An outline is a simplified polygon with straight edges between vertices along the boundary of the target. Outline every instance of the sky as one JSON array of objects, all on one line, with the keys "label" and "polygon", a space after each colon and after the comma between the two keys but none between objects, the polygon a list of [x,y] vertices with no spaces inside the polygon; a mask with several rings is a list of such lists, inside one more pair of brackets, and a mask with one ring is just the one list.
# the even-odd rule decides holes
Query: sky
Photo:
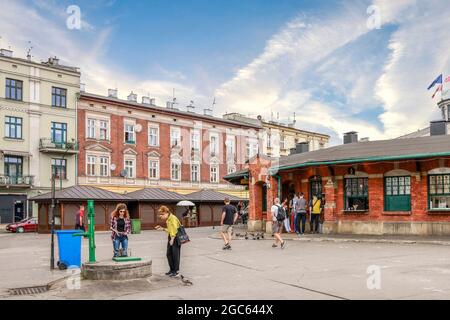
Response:
[{"label": "sky", "polygon": [[[429,121],[439,119],[440,114],[436,104],[442,95],[430,99],[435,89],[427,90],[428,85],[440,74],[450,75],[450,42],[448,37],[450,9],[447,0],[343,0],[339,1],[323,0],[134,0],[62,1],[50,0],[0,0],[0,47],[12,49],[15,57],[25,57],[30,46],[33,60],[42,61],[56,55],[63,64],[79,67],[87,92],[107,95],[107,88],[116,88],[123,99],[131,92],[156,98],[156,104],[163,106],[175,95],[181,110],[192,101],[200,114],[215,101],[214,114],[219,117],[226,112],[237,112],[254,117],[261,114],[264,119],[288,123],[296,119],[296,128],[330,134],[332,145],[341,144],[343,132],[357,131],[360,137],[368,137],[373,140],[394,138],[428,126]],[[67,10],[73,5],[79,8],[81,23],[73,29],[74,11]],[[443,90],[450,89],[450,82]]]}]

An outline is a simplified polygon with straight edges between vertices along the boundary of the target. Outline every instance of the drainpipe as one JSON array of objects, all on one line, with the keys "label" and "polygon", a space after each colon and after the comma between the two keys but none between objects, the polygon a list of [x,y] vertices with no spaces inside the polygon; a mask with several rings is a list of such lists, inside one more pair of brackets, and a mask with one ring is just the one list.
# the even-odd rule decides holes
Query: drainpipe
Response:
[{"label": "drainpipe", "polygon": [[[79,147],[78,140],[78,102],[80,97],[80,93],[76,95],[75,112],[75,141],[77,149],[77,151]],[[78,185],[78,153],[79,152],[75,153],[75,179],[74,184],[77,185]]]}]

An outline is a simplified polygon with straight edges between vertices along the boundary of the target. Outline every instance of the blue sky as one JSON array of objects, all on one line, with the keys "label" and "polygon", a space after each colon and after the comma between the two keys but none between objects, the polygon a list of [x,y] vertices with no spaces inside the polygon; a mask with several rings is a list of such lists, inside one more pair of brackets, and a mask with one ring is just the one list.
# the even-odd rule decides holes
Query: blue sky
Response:
[{"label": "blue sky", "polygon": [[[118,87],[120,97],[125,98],[132,90],[140,95],[149,94],[161,105],[171,98],[173,88],[182,109],[192,99],[200,112],[216,98],[215,115],[220,116],[226,111],[235,111],[254,116],[260,114],[268,120],[272,113],[280,115],[280,121],[286,122],[297,114],[297,127],[331,134],[333,143],[341,141],[343,132],[354,130],[373,140],[394,137],[425,127],[429,121],[439,117],[439,112],[426,87],[439,73],[450,74],[448,31],[450,27],[450,8],[446,0],[419,1],[415,0],[304,1],[296,0],[174,0],[125,1],[115,0],[85,1],[25,0],[0,0],[0,27],[0,46],[13,48],[16,56],[25,56],[29,40],[33,43],[33,59],[44,60],[51,55],[57,55],[65,64],[80,66],[87,91],[104,94],[108,88]],[[70,30],[66,27],[67,7],[75,4],[81,9],[82,29]],[[375,6],[380,18],[380,29],[368,28],[367,23],[373,16],[368,6]]]}]

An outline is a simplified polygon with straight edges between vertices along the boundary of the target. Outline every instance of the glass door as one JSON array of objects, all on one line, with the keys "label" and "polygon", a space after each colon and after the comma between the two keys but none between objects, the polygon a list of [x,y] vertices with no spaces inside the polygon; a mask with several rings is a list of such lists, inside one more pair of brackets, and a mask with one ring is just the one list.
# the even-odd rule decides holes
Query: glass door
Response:
[{"label": "glass door", "polygon": [[22,164],[23,160],[22,157],[9,156],[5,156],[4,168],[5,174],[9,179],[11,184],[17,184],[20,179],[21,181],[22,173]]}]

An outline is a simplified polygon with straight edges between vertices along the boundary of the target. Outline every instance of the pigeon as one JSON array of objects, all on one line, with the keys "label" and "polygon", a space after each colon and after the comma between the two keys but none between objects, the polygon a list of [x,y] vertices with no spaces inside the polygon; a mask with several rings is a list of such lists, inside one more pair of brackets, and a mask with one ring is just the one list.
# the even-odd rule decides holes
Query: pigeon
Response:
[{"label": "pigeon", "polygon": [[190,281],[191,280],[185,279],[185,278],[182,274],[181,276],[181,280],[183,284],[189,286],[194,284]]}]

